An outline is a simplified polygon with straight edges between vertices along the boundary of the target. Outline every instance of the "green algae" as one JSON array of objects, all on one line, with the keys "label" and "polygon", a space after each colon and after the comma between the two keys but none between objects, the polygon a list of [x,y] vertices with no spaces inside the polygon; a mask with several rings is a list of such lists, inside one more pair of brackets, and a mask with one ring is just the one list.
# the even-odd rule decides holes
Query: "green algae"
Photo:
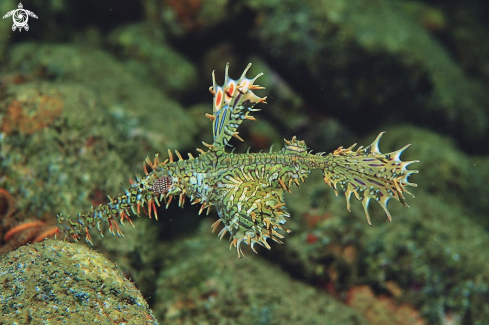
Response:
[{"label": "green algae", "polygon": [[[137,78],[124,65],[108,54],[100,50],[89,48],[78,47],[73,45],[22,43],[12,48],[10,57],[9,68],[13,70],[18,69],[26,73],[39,74],[39,77],[66,83],[78,83],[94,92],[100,105],[101,115],[107,111],[120,116],[122,120],[136,120],[139,124],[133,127],[132,134],[144,136],[151,144],[153,148],[182,147],[189,147],[193,142],[193,124],[187,119],[182,106],[146,81]],[[162,127],[161,122],[166,120],[168,124]]]},{"label": "green algae", "polygon": [[216,242],[215,235],[209,234],[210,223],[206,221],[202,225],[197,235],[166,246],[164,268],[157,279],[157,294],[154,311],[162,324],[185,324],[189,323],[210,324],[333,324],[368,324],[365,320],[353,310],[343,305],[328,295],[293,279],[284,274],[279,268],[257,258],[250,252],[248,261],[232,258],[226,244]]},{"label": "green algae", "polygon": [[440,201],[456,204],[469,212],[470,217],[481,227],[489,231],[489,221],[487,217],[489,210],[486,199],[488,192],[486,179],[488,165],[483,163],[477,164],[477,160],[466,154],[451,140],[431,131],[410,126],[401,125],[394,128],[391,127],[383,140],[383,145],[387,148],[394,148],[407,142],[413,144],[405,153],[411,160],[415,157],[421,161],[416,167],[422,174],[413,176],[420,190],[428,193],[439,198]]},{"label": "green algae", "polygon": [[[459,319],[464,323],[481,324],[489,317],[489,310],[485,303],[489,298],[488,255],[485,249],[489,243],[485,218],[488,210],[483,210],[483,204],[470,204],[471,200],[486,195],[484,158],[472,159],[479,168],[475,168],[474,162],[458,150],[448,141],[429,131],[406,126],[389,129],[380,146],[381,151],[387,151],[409,141],[415,144],[403,154],[403,159],[409,160],[416,156],[421,162],[412,167],[420,170],[420,175],[411,175],[410,180],[421,185],[412,191],[416,198],[405,197],[410,209],[391,201],[389,205],[393,221],[388,221],[377,204],[371,203],[372,226],[368,226],[360,203],[351,202],[352,213],[346,212],[344,196],[336,198],[330,189],[325,189],[320,177],[309,179],[311,188],[301,190],[287,197],[292,216],[290,227],[293,231],[284,246],[280,247],[281,261],[286,269],[294,270],[318,281],[332,281],[339,293],[357,285],[367,284],[378,293],[394,295],[389,286],[392,282],[401,289],[395,300],[409,303],[417,308],[429,324],[441,324],[452,316]],[[367,139],[360,143],[368,143]]]},{"label": "green algae", "polygon": [[[341,271],[335,283],[339,292],[359,283],[368,283],[378,292],[388,292],[387,281],[395,281],[405,293],[400,299],[414,303],[432,323],[442,322],[445,312],[468,323],[483,323],[488,316],[484,302],[487,294],[486,261],[487,234],[479,228],[487,227],[487,158],[468,158],[445,137],[409,128],[402,128],[397,132],[389,131],[382,141],[381,148],[396,148],[410,141],[414,145],[405,154],[415,159],[421,153],[420,175],[414,175],[412,179],[419,184],[415,199],[408,199],[410,210],[392,202],[394,222],[388,225],[381,210],[373,204],[373,226],[368,228],[360,207],[352,201],[353,213],[346,213],[344,198],[335,198],[318,176],[316,184],[311,178],[304,186],[305,194],[299,196],[295,193],[287,197],[292,216],[290,223],[293,232],[284,246],[273,245],[273,254],[291,275],[302,272],[315,280],[329,279],[328,268],[335,268]],[[341,99],[329,101],[322,112],[345,110],[349,114],[365,101],[382,107],[389,103],[411,115],[406,117],[393,109],[386,116],[390,119],[408,118],[418,122],[427,117],[418,113],[424,110],[440,117],[423,123],[427,125],[450,125],[465,132],[461,137],[478,138],[486,119],[477,98],[478,85],[471,82],[447,53],[417,22],[410,21],[393,3],[374,1],[371,8],[366,2],[326,1],[308,11],[303,4],[294,6],[291,1],[273,2],[268,10],[268,2],[255,2],[251,5],[257,15],[253,37],[263,42],[255,48],[283,64],[278,70],[261,68],[276,86],[278,78],[297,83],[290,75],[298,70],[310,87],[321,85],[321,96],[333,93]],[[73,90],[60,89],[64,98],[71,98],[80,105],[65,104],[65,110],[79,109],[77,118],[67,117],[77,131],[68,136],[68,165],[54,153],[56,137],[45,136],[48,131],[44,130],[29,137],[17,135],[2,157],[21,157],[6,166],[13,171],[8,185],[31,211],[84,211],[92,204],[87,198],[96,190],[111,195],[120,191],[119,182],[132,175],[127,169],[147,155],[167,149],[194,146],[195,135],[207,130],[209,122],[200,115],[201,129],[181,110],[181,105],[158,94],[160,86],[151,87],[155,91],[145,91],[149,84],[144,82],[150,65],[158,66],[159,57],[147,56],[151,63],[136,58],[121,64],[108,54],[67,45],[46,45],[36,58],[34,54],[39,46],[24,45],[17,48],[12,68],[71,85]],[[262,113],[282,123],[314,129],[317,144],[307,141],[312,148],[323,152],[341,133],[340,145],[352,144],[342,133],[346,125],[322,123],[304,107],[304,100],[294,93],[288,101],[279,89]],[[144,287],[145,294],[151,294],[151,277],[155,278],[159,268],[155,266],[158,252],[147,252],[157,240],[153,233],[143,245],[141,238],[128,231],[128,238],[105,239],[100,244],[116,252],[112,255],[129,275]],[[252,295],[253,306],[246,317],[258,323],[270,323],[281,310],[268,296],[263,308]],[[159,299],[160,313],[181,320],[207,317],[192,314],[203,309],[200,304],[178,307],[181,300],[168,306]],[[75,148],[86,149],[83,143],[93,131],[82,126],[87,123],[97,130],[97,149],[78,162]],[[303,212],[318,213],[327,211],[332,215],[311,230],[301,218]],[[145,55],[155,45],[147,44],[151,38],[143,38],[140,45],[132,34],[128,43],[114,41],[127,51],[133,45]],[[328,250],[336,244],[342,247],[354,247],[359,258],[353,262]],[[197,295],[191,284],[200,285],[204,276],[189,276],[187,287],[192,303]],[[32,93],[30,84],[11,91],[14,99],[22,92]],[[226,245],[212,240],[206,253],[212,253]],[[58,86],[51,81],[42,82],[42,92]],[[145,219],[145,225],[138,224],[136,231],[144,233],[151,223]],[[428,80],[429,94],[415,86]],[[195,133],[190,138],[180,139],[182,130]],[[214,64],[199,70],[207,72],[223,66]],[[42,171],[25,175],[20,167]],[[314,244],[307,241],[310,233],[319,239]],[[376,123],[364,123],[369,132],[376,127]],[[203,267],[206,276],[212,280],[212,270]],[[311,284],[293,288],[302,291],[310,289]],[[222,13],[210,26],[226,19]],[[222,252],[223,256],[233,260],[233,252]],[[471,42],[478,44],[480,36],[471,35]],[[132,32],[138,29],[134,26],[117,31]],[[410,89],[411,99],[399,90]],[[145,264],[144,270],[137,270],[137,263]],[[234,307],[240,296],[228,302]],[[160,116],[158,112],[162,107],[168,112]],[[309,68],[294,70],[296,64]],[[2,146],[14,138],[2,139]],[[181,259],[174,258],[175,263],[185,264]],[[91,107],[84,116],[84,105]],[[174,288],[168,291],[185,295]],[[324,57],[332,62],[327,68]],[[34,148],[46,148],[45,154]],[[371,136],[360,143],[369,143]],[[219,306],[213,317],[222,311]],[[184,279],[175,283],[185,285]],[[167,266],[179,270],[178,265]],[[175,108],[175,117],[170,113]]]},{"label": "green algae", "polygon": [[[103,238],[99,236],[93,236],[92,239],[95,249],[112,261],[117,261],[118,268],[124,272],[124,276],[136,284],[143,296],[147,299],[149,304],[153,303],[156,293],[155,281],[165,259],[165,248],[158,237],[160,229],[164,227],[168,223],[166,214],[158,221],[143,217],[133,220],[135,227],[123,227],[124,238],[111,235],[107,235]],[[178,217],[183,218],[183,215]]]},{"label": "green algae", "polygon": [[[251,35],[261,43],[264,50],[276,60],[286,62],[295,72],[307,71],[316,85],[314,89],[323,88],[327,90],[319,97],[313,92],[308,93],[312,99],[328,105],[328,110],[342,116],[351,112],[362,118],[369,107],[376,107],[378,111],[391,113],[393,104],[399,115],[408,120],[416,116],[410,113],[415,107],[416,113],[433,119],[425,119],[425,123],[450,131],[464,141],[480,139],[487,134],[488,122],[481,83],[469,78],[441,45],[415,20],[409,17],[400,7],[386,0],[362,2],[348,0],[270,1],[260,1],[250,0],[245,3],[258,14],[257,23]],[[375,119],[382,119],[385,115],[375,113]]]},{"label": "green algae", "polygon": [[[152,20],[161,20],[167,29],[175,36],[181,37],[188,33],[203,33],[211,30],[222,22],[230,19],[235,10],[235,6],[230,6],[230,0],[190,1],[186,2],[178,1],[169,2],[166,6],[161,6],[157,0],[146,0],[145,4],[148,14]],[[149,11],[159,11],[160,17],[153,17],[155,13]]]},{"label": "green algae", "polygon": [[197,82],[197,72],[193,64],[190,62],[166,43],[163,31],[153,24],[135,24],[118,28],[111,32],[109,39],[112,44],[121,48],[124,57],[131,60],[125,64],[128,67],[132,67],[131,71],[142,79],[151,80],[153,84],[157,85],[174,98],[183,98],[188,95],[189,88],[193,88]]},{"label": "green algae", "polygon": [[[110,56],[100,51],[92,50],[88,51],[74,46],[24,43],[12,48],[10,69],[20,68],[25,72],[37,75],[39,79],[31,80],[17,85],[6,82],[0,104],[0,125],[3,131],[0,149],[0,185],[18,199],[19,207],[34,216],[41,216],[46,213],[55,214],[62,211],[73,212],[87,209],[91,205],[101,203],[105,196],[96,193],[117,193],[122,189],[120,184],[133,176],[131,170],[140,165],[144,158],[169,147],[184,147],[192,143],[195,128],[182,109],[176,102],[163,95],[155,88],[141,82]],[[165,120],[168,124],[162,127],[161,122]],[[49,111],[50,105],[55,107]]]},{"label": "green algae", "polygon": [[[33,216],[41,216],[47,213],[54,215],[59,210],[69,211],[74,208],[85,209],[91,205],[89,199],[93,197],[95,191],[102,189],[116,191],[120,190],[120,183],[130,171],[124,163],[128,157],[125,153],[119,154],[111,148],[121,145],[121,141],[129,143],[125,148],[137,150],[136,144],[130,144],[128,137],[113,131],[118,129],[110,115],[101,114],[99,104],[94,93],[82,86],[47,82],[34,82],[9,87],[7,96],[0,105],[0,114],[2,118],[2,128],[12,128],[9,132],[3,134],[0,149],[0,172],[2,176],[0,186],[7,189],[17,199],[19,207]],[[46,104],[51,102],[59,108],[50,115],[46,111]],[[19,103],[20,117],[11,112],[14,101]],[[32,131],[21,125],[32,123]],[[13,128],[14,122],[19,123],[19,127]],[[51,123],[44,124],[48,116]]]},{"label": "green algae", "polygon": [[147,304],[133,283],[123,278],[122,274],[114,264],[98,253],[91,251],[83,245],[48,240],[44,242],[21,247],[2,258],[0,262],[0,323],[17,324],[33,323],[38,324],[158,324]]}]

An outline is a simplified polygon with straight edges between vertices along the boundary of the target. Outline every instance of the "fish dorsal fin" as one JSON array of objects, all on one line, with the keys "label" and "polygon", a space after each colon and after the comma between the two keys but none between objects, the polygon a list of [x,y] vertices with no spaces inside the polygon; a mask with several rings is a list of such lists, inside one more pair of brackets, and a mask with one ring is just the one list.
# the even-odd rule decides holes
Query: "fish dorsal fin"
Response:
[{"label": "fish dorsal fin", "polygon": [[236,130],[244,119],[255,120],[249,113],[260,109],[252,109],[258,103],[265,103],[266,97],[261,98],[255,95],[251,90],[261,89],[265,88],[253,83],[264,73],[260,73],[252,79],[246,78],[246,73],[251,66],[250,62],[238,80],[230,79],[228,74],[229,66],[227,62],[225,72],[225,80],[222,86],[217,85],[215,79],[215,72],[212,73],[213,84],[209,89],[213,96],[213,114],[205,115],[212,121],[213,139],[213,147],[218,150],[223,148],[228,145],[229,139],[233,136],[242,141]]}]

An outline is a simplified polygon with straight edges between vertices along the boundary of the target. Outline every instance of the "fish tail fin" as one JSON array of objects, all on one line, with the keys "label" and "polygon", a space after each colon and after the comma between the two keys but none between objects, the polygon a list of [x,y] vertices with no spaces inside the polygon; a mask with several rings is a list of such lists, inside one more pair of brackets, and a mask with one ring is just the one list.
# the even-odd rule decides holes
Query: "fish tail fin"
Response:
[{"label": "fish tail fin", "polygon": [[347,208],[350,212],[350,199],[352,194],[362,203],[368,223],[371,224],[368,208],[370,200],[373,199],[379,203],[384,210],[389,220],[393,220],[387,206],[390,199],[394,199],[408,207],[403,194],[407,193],[414,197],[407,189],[406,186],[416,187],[417,184],[408,182],[408,177],[414,173],[418,173],[418,170],[408,170],[407,168],[410,164],[419,162],[418,160],[408,161],[402,161],[400,158],[401,153],[410,146],[409,144],[398,150],[387,153],[381,153],[378,146],[381,138],[385,132],[381,132],[373,142],[366,147],[360,147],[354,150],[355,144],[348,148],[341,147],[329,154],[325,156],[325,164],[323,170],[324,182],[334,188],[336,195],[338,195],[338,188],[343,189],[347,203]]}]

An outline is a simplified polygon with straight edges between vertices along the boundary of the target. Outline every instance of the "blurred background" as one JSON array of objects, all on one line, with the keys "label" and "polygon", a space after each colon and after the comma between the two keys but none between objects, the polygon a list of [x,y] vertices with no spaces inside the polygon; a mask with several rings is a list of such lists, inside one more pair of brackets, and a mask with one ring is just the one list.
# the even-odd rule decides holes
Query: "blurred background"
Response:
[{"label": "blurred background", "polygon": [[[110,258],[141,291],[161,324],[488,324],[489,314],[489,145],[489,26],[487,1],[331,0],[201,0],[79,1],[49,0],[22,2],[23,7],[38,17],[28,17],[28,29],[12,31],[13,17],[0,20],[0,254],[5,254],[21,245],[54,234],[57,213],[76,215],[120,193],[130,178],[143,173],[142,161],[158,152],[164,161],[168,148],[195,154],[202,141],[213,142],[210,122],[203,114],[212,112],[211,73],[215,69],[217,84],[223,84],[225,63],[230,62],[230,76],[237,79],[248,63],[253,62],[248,78],[264,71],[257,83],[267,88],[255,92],[267,98],[268,105],[259,104],[261,111],[254,114],[258,122],[244,121],[239,131],[244,143],[232,142],[238,152],[280,149],[284,138],[299,137],[315,152],[333,151],[340,146],[369,145],[380,131],[386,131],[379,148],[384,153],[412,144],[401,159],[422,161],[410,167],[420,171],[409,179],[419,185],[407,199],[409,209],[394,201],[389,207],[394,219],[390,223],[379,205],[371,206],[372,227],[367,224],[361,204],[353,200],[350,214],[341,193],[337,199],[318,172],[286,198],[290,218],[284,246],[273,243],[271,251],[259,247],[259,255],[247,252],[248,261],[241,260],[209,231],[218,214],[212,209],[208,216],[198,216],[199,207],[187,205],[183,210],[174,205],[158,211],[159,219],[137,218],[134,229],[124,226],[125,238],[93,236],[96,250]],[[20,6],[15,0],[1,0],[0,11],[2,16]]]}]

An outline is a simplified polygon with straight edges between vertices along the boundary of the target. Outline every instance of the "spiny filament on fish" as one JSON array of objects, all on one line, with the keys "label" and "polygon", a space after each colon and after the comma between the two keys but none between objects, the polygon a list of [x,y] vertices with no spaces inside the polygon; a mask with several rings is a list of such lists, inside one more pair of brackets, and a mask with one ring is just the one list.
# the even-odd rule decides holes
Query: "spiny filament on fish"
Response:
[{"label": "spiny filament on fish", "polygon": [[408,181],[408,176],[419,171],[406,169],[409,165],[418,161],[402,161],[399,156],[409,145],[390,153],[381,153],[378,146],[384,131],[369,145],[354,150],[355,145],[345,149],[341,147],[331,153],[311,153],[304,142],[293,138],[284,142],[284,146],[279,152],[238,154],[225,152],[231,137],[242,140],[236,131],[243,120],[257,120],[249,113],[261,110],[253,108],[257,103],[265,103],[266,97],[259,98],[252,91],[265,88],[254,84],[261,73],[252,79],[245,77],[251,62],[236,81],[228,76],[229,64],[226,65],[224,85],[216,85],[214,71],[212,75],[213,84],[209,90],[214,97],[212,114],[205,114],[212,121],[213,144],[203,143],[208,150],[197,149],[199,156],[193,157],[189,152],[188,159],[184,159],[179,152],[175,150],[178,160],[174,161],[172,152],[168,150],[168,158],[161,163],[157,154],[152,162],[148,157],[143,164],[145,176],[132,181],[130,186],[123,193],[106,204],[102,204],[86,213],[74,217],[57,215],[61,231],[78,241],[82,234],[91,244],[90,229],[95,228],[104,236],[100,226],[107,221],[110,233],[122,236],[117,220],[123,225],[125,220],[131,223],[130,214],[140,216],[142,210],[157,219],[157,207],[165,201],[167,209],[172,199],[178,200],[178,206],[183,207],[186,197],[190,198],[191,204],[201,204],[200,215],[206,208],[208,213],[212,206],[218,211],[219,219],[211,226],[214,232],[222,222],[223,226],[218,236],[221,240],[226,233],[230,233],[230,247],[235,247],[239,258],[244,257],[241,244],[246,244],[256,253],[255,244],[270,248],[267,238],[279,243],[284,236],[278,231],[291,232],[283,226],[290,214],[285,210],[284,191],[290,192],[293,184],[298,187],[313,170],[321,169],[325,183],[334,188],[337,196],[339,187],[345,194],[348,210],[350,210],[350,200],[352,193],[362,203],[368,223],[371,224],[368,208],[370,200],[377,200],[391,221],[391,215],[387,206],[389,200],[394,199],[407,206],[403,194],[409,193],[406,187],[417,185]]}]

